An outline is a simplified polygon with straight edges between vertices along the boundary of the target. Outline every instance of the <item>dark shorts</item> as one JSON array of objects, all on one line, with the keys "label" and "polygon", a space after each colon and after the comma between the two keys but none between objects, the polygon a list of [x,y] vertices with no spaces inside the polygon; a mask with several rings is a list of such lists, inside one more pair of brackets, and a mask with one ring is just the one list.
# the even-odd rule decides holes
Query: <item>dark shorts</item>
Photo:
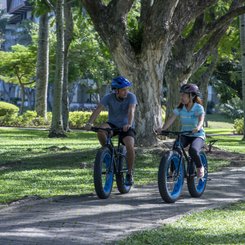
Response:
[{"label": "dark shorts", "polygon": [[[115,136],[119,134],[119,139],[122,144],[123,144],[123,140],[122,142],[123,138],[124,138],[128,136],[130,136],[134,138],[135,140],[136,133],[134,129],[132,128],[129,129],[129,130],[125,132],[123,131],[121,132],[113,131],[113,136]],[[109,122],[107,122],[113,130],[113,128],[117,128],[115,125]]]}]

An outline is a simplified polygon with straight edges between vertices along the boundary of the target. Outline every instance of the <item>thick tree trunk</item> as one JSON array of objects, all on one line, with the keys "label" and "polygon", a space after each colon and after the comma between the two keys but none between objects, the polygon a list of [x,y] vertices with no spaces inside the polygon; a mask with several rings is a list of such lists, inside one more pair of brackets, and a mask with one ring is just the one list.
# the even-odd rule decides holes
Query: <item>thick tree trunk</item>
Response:
[{"label": "thick tree trunk", "polygon": [[[180,87],[180,82],[177,71],[176,70],[172,70],[172,71],[168,69],[168,73],[165,73],[165,79],[167,86],[167,91],[166,108],[166,112],[165,123],[173,114],[173,109],[177,107],[180,102],[180,97],[179,93]],[[169,129],[169,130],[178,131],[180,128],[180,124],[178,118],[174,123]]]},{"label": "thick tree trunk", "polygon": [[154,131],[152,130],[159,128],[162,124],[162,118],[161,99],[160,101],[162,88],[160,81],[156,79],[154,74],[148,72],[147,65],[142,66],[138,73],[135,73],[136,76],[134,76],[133,81],[140,81],[140,84],[135,83],[134,89],[137,95],[138,105],[136,112],[137,144],[138,145],[150,146],[155,144],[158,142],[154,136]]},{"label": "thick tree trunk", "polygon": [[243,108],[244,116],[243,114],[244,120],[243,137],[243,141],[245,141],[245,14],[240,16],[240,39],[241,51],[241,55],[242,73],[242,88],[243,104]]},{"label": "thick tree trunk", "polygon": [[38,46],[37,59],[36,80],[36,86],[35,107],[38,116],[44,117],[46,121],[47,119],[47,96],[48,84],[49,62],[49,42],[48,38],[49,26],[48,14],[45,14],[40,17],[39,26],[39,33]]},{"label": "thick tree trunk", "polygon": [[56,68],[55,72],[54,91],[54,95],[52,115],[52,123],[49,135],[49,137],[66,137],[65,133],[63,129],[62,110],[62,95],[64,76],[64,0],[57,0],[56,5],[56,30],[57,34],[56,59]]},{"label": "thick tree trunk", "polygon": [[[137,138],[136,144],[139,145],[150,146],[156,144],[157,140],[154,133],[154,129],[159,128],[162,124],[162,113],[161,106],[162,86],[163,74],[161,71],[163,68],[165,60],[163,59],[162,54],[157,51],[160,49],[152,50],[147,50],[144,52],[134,60],[134,53],[129,51],[126,52],[131,55],[127,56],[120,45],[118,45],[117,48],[112,50],[112,54],[118,65],[119,72],[123,75],[130,79],[133,83],[132,89],[137,96],[138,104],[135,117],[136,121],[136,126]],[[159,63],[159,59],[161,62]]]}]

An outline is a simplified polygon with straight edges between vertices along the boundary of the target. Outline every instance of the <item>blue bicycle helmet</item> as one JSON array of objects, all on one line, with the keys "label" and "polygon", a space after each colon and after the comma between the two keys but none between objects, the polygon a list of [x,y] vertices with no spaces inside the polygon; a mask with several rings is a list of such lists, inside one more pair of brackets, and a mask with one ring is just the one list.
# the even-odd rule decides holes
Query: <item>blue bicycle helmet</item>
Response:
[{"label": "blue bicycle helmet", "polygon": [[120,89],[125,87],[129,87],[132,86],[132,83],[127,80],[127,79],[122,76],[117,76],[119,77],[114,78],[111,83],[111,88],[114,89]]}]

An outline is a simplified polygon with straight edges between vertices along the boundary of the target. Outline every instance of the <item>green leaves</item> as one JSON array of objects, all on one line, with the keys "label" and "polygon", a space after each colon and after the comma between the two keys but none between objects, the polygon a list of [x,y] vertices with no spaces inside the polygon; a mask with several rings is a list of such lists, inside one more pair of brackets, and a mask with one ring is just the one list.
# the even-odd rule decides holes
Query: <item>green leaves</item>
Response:
[{"label": "green leaves", "polygon": [[16,44],[18,45],[13,46],[12,48],[12,52],[8,52],[0,51],[0,70],[1,76],[0,76],[5,82],[20,83],[26,84],[31,82],[33,79],[35,75],[36,61],[36,57],[35,53],[32,52],[28,46],[27,47],[22,45]]}]

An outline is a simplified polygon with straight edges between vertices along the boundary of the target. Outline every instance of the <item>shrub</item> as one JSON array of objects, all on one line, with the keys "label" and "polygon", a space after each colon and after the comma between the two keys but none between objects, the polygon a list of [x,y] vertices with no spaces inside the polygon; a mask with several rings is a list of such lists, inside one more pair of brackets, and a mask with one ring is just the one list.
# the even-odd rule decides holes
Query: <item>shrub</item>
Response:
[{"label": "shrub", "polygon": [[44,118],[37,116],[37,115],[36,111],[27,111],[23,114],[18,116],[15,114],[6,114],[5,116],[1,116],[0,119],[0,126],[4,126],[21,127],[28,127],[45,126],[49,126],[51,123],[51,119],[52,117],[50,112],[49,112],[47,117],[48,117],[47,121],[44,120]]},{"label": "shrub", "polygon": [[[37,116],[37,115],[36,111],[26,111],[24,114],[17,116],[17,114],[7,114],[3,116],[0,116],[0,126],[25,127],[30,127],[49,126],[51,125],[52,117],[52,113],[48,112],[47,118],[49,118],[45,122],[44,118]],[[93,112],[83,111],[75,111],[69,113],[69,122],[70,128],[80,128],[84,126],[89,119],[92,113]],[[107,121],[108,113],[107,111],[102,111],[95,121],[95,125],[98,125],[102,123]]]},{"label": "shrub", "polygon": [[51,124],[51,116],[50,118],[49,114],[51,115],[50,111],[48,114],[48,119],[46,122],[45,119],[43,117],[37,116],[37,112],[36,111],[32,111],[28,110],[23,115],[19,116],[20,124],[20,126],[27,127],[43,126],[47,126]]},{"label": "shrub", "polygon": [[240,118],[242,119],[235,119],[234,121],[234,125],[235,133],[239,134],[243,134],[244,130],[244,118]]},{"label": "shrub", "polygon": [[[80,128],[84,126],[89,119],[92,113],[93,112],[83,111],[74,111],[69,113],[69,122],[70,128]],[[95,121],[95,125],[98,125],[102,123],[107,121],[108,113],[109,112],[103,111],[102,111]]]},{"label": "shrub", "polygon": [[20,109],[16,106],[10,103],[4,102],[0,102],[0,116],[4,116],[8,114],[11,115],[17,114],[19,110]]},{"label": "shrub", "polygon": [[10,126],[14,127],[15,126],[19,126],[17,125],[16,125],[18,121],[18,116],[15,114],[7,114],[3,116],[0,116],[0,126]]}]

